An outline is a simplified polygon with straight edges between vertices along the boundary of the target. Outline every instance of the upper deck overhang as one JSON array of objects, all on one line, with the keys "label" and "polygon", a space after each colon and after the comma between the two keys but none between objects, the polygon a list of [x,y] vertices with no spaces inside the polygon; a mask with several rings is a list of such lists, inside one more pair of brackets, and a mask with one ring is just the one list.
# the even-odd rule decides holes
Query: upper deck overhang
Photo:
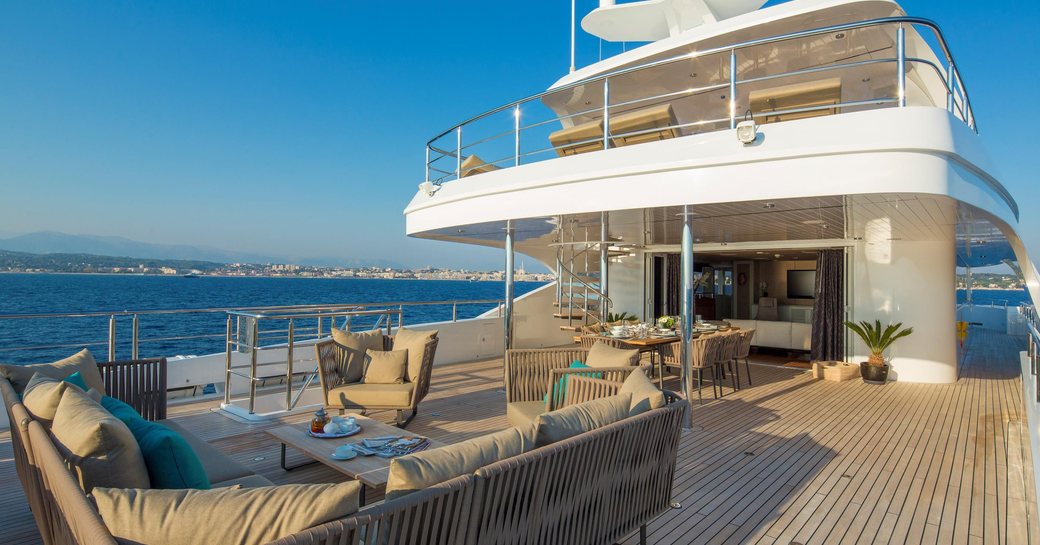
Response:
[{"label": "upper deck overhang", "polygon": [[758,139],[751,145],[740,144],[732,130],[707,133],[565,157],[481,174],[444,184],[432,196],[419,192],[405,210],[407,234],[437,238],[456,227],[521,218],[553,217],[602,211],[827,196],[904,193],[944,196],[977,208],[1011,226],[1018,224],[1018,205],[998,180],[976,134],[944,109],[928,107],[909,107],[865,111],[760,126]]}]

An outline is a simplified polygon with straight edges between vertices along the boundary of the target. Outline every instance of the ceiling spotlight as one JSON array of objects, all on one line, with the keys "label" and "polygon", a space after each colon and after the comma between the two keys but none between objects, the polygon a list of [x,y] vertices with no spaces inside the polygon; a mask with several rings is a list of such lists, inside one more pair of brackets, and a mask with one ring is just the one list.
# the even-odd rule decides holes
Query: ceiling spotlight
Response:
[{"label": "ceiling spotlight", "polygon": [[841,39],[845,38],[846,34],[844,33],[838,33],[834,36],[836,40],[837,39]]}]

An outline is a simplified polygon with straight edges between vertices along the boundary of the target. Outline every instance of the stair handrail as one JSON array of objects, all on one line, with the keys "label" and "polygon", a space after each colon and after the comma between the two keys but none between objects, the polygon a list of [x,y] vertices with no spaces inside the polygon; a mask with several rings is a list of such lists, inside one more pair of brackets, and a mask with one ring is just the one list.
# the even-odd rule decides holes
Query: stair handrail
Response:
[{"label": "stair handrail", "polygon": [[[596,293],[601,301],[606,300],[608,308],[614,306],[611,298],[598,288],[586,282],[582,279],[565,265],[561,263],[559,265],[563,272],[568,274],[575,280],[586,288]],[[573,308],[573,302],[572,299],[569,303],[569,308]],[[586,298],[586,304],[584,310],[587,315],[588,311]],[[563,281],[560,277],[557,281]],[[598,317],[603,318],[597,313],[596,313]]]}]

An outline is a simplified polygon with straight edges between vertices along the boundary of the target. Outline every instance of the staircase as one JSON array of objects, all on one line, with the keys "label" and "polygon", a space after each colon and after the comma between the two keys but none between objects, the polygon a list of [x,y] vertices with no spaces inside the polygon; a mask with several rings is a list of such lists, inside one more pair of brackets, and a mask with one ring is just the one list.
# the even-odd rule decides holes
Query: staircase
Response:
[{"label": "staircase", "polygon": [[560,227],[560,241],[555,244],[557,251],[556,267],[557,279],[553,318],[567,322],[560,325],[561,330],[580,332],[581,326],[603,321],[610,310],[610,300],[602,283],[601,264],[603,251],[607,251],[607,258],[624,253],[608,250],[609,245],[614,241],[602,241],[590,235],[589,227],[578,225],[573,219]]}]

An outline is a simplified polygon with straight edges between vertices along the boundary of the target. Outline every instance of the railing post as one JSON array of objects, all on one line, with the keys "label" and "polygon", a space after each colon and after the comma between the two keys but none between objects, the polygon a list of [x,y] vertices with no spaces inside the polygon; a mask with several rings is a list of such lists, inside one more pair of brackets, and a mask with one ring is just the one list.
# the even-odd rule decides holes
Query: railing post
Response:
[{"label": "railing post", "polygon": [[604,102],[603,113],[603,150],[609,149],[610,121],[609,109],[610,97],[610,93],[609,78],[604,78],[603,83]]},{"label": "railing post", "polygon": [[512,349],[513,329],[514,279],[514,235],[512,221],[507,219],[506,225],[504,247],[505,251],[504,292],[504,313],[503,320],[504,350]]},{"label": "railing post", "polygon": [[115,315],[111,315],[109,320],[108,331],[108,361],[116,361],[116,319]]},{"label": "railing post", "polygon": [[730,128],[735,130],[737,122],[737,104],[736,100],[737,88],[737,81],[736,77],[737,67],[736,53],[735,49],[730,51],[730,88],[729,92],[730,96],[730,102],[729,106],[730,114]]},{"label": "railing post", "polygon": [[227,405],[231,403],[231,393],[232,355],[233,346],[232,341],[232,318],[229,314],[226,321],[226,351],[225,362],[226,366],[225,371],[224,400],[224,404]]},{"label": "railing post", "polygon": [[294,371],[294,320],[290,317],[288,328],[287,362],[286,381],[286,411],[292,410],[292,386]]},{"label": "railing post", "polygon": [[457,322],[458,320],[457,306],[457,302],[453,302],[452,309],[452,322]]},{"label": "railing post", "polygon": [[955,112],[955,97],[954,93],[955,87],[955,67],[952,58],[947,57],[947,71],[946,76],[948,87],[947,106],[948,112],[953,113]]},{"label": "railing post", "polygon": [[425,164],[425,175],[424,177],[426,182],[430,182],[430,146],[431,145],[427,144],[425,152],[426,161]]},{"label": "railing post", "polygon": [[905,37],[905,28],[901,22],[897,29],[897,73],[898,95],[898,101],[899,107],[904,107],[907,105],[906,94],[906,75],[905,68],[906,64]]},{"label": "railing post", "polygon": [[131,359],[135,360],[139,359],[139,317],[135,313],[132,320],[132,354]]},{"label": "railing post", "polygon": [[248,410],[249,414],[254,414],[255,410],[256,388],[258,359],[259,349],[258,351],[259,341],[259,318],[253,318],[252,323],[252,339],[250,349],[251,356],[250,369],[250,376]]},{"label": "railing post", "polygon": [[[599,312],[601,316],[605,318],[609,315],[610,310],[608,302],[609,294],[609,245],[608,241],[609,237],[609,212],[601,212],[600,231],[600,267],[599,290],[600,294],[599,301],[600,308]],[[585,311],[587,315],[587,305]]]},{"label": "railing post", "polygon": [[516,104],[514,108],[514,166],[520,166],[520,161],[521,150],[520,145],[520,105]]},{"label": "railing post", "polygon": [[457,142],[456,153],[456,178],[461,180],[462,150],[462,127],[458,126],[456,132],[456,138]]}]

